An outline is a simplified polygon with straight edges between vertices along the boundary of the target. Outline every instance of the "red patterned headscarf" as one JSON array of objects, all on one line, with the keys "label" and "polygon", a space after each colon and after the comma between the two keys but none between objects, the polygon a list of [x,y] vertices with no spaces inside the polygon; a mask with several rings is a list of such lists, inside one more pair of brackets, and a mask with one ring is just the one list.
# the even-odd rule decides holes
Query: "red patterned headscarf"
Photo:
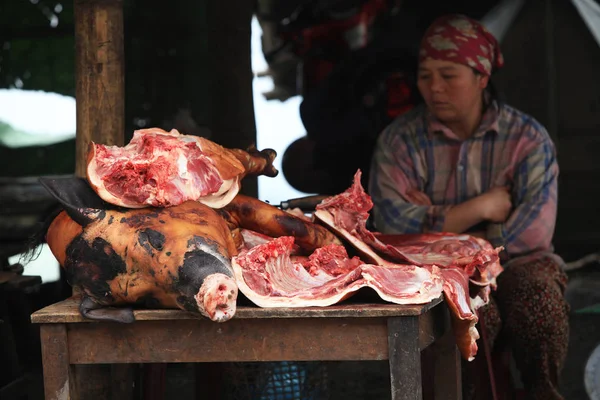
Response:
[{"label": "red patterned headscarf", "polygon": [[431,59],[448,61],[466,65],[471,67],[485,75],[489,76],[494,71],[502,67],[504,61],[497,40],[481,23],[463,15],[454,14],[441,17],[435,20],[427,30],[422,40],[420,49],[419,62]]}]

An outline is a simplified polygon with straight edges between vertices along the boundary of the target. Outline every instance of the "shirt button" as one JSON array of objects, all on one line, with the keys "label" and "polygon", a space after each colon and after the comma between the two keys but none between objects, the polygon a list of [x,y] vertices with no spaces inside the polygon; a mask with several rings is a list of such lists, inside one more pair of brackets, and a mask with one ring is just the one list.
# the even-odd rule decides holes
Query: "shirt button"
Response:
[{"label": "shirt button", "polygon": [[464,170],[464,166],[462,165],[458,165],[457,168],[457,170],[462,172]]}]

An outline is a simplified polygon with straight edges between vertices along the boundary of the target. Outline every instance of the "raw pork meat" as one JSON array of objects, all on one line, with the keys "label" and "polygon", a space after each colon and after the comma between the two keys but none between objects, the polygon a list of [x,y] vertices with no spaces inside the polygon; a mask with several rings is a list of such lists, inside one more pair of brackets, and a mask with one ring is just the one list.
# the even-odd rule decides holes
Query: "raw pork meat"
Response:
[{"label": "raw pork meat", "polygon": [[494,249],[488,241],[465,234],[437,233],[421,234],[374,235],[375,239],[370,242],[371,246],[392,260],[403,261],[422,266],[435,265],[442,267],[459,267],[468,275],[472,283],[479,286],[491,285],[495,287],[496,277],[502,270],[499,260],[499,253],[501,248]]},{"label": "raw pork meat", "polygon": [[[474,325],[478,322],[475,309],[487,303],[490,285],[495,286],[496,276],[502,272],[498,255],[501,248],[495,249],[485,240],[475,238],[469,235],[459,235],[447,233],[414,235],[382,235],[371,232],[366,228],[366,222],[373,204],[370,197],[365,193],[360,183],[360,169],[355,175],[353,184],[347,191],[324,200],[317,206],[314,216],[337,232],[360,251],[362,257],[380,265],[388,265],[394,262],[406,262],[429,269],[441,267],[441,273],[445,280],[444,287],[445,298],[453,316],[453,325],[457,342],[464,358],[472,361],[477,351],[476,340],[480,337]],[[472,300],[469,295],[469,280],[480,288]]]},{"label": "raw pork meat", "polygon": [[290,258],[294,237],[280,237],[271,241],[243,251],[231,260],[240,291],[259,307],[289,307],[328,306],[339,302],[350,296],[362,287],[369,287],[375,290],[383,300],[398,304],[420,304],[429,302],[441,295],[443,282],[438,268],[434,267],[430,270],[410,265],[389,265],[385,267],[376,265],[364,264],[356,257],[349,259],[343,246],[334,244],[318,249],[310,257]]},{"label": "raw pork meat", "polygon": [[275,177],[277,170],[271,165],[276,154],[271,148],[259,152],[255,149],[251,149],[247,152],[239,149],[227,149],[202,137],[184,135],[175,130],[169,132],[156,128],[136,130],[128,146],[122,147],[101,145],[91,142],[88,154],[87,177],[91,186],[103,200],[116,205],[131,208],[142,208],[150,206],[163,207],[178,205],[188,200],[195,200],[214,208],[224,207],[240,190],[240,181],[246,174],[262,174]]}]

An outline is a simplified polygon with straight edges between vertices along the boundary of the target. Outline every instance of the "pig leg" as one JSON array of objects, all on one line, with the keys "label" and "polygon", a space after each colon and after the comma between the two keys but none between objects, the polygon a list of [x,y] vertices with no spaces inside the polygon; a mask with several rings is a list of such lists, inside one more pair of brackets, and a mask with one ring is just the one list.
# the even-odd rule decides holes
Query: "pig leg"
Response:
[{"label": "pig leg", "polygon": [[293,215],[258,199],[243,195],[237,195],[230,203],[218,211],[230,227],[237,227],[252,230],[272,237],[289,236],[294,236],[296,244],[302,249],[309,254],[318,248],[331,244],[343,244],[331,231],[324,227]]},{"label": "pig leg", "polygon": [[106,321],[124,323],[133,323],[135,320],[132,308],[125,308],[107,307],[99,304],[87,296],[82,299],[79,307],[81,315],[85,318],[93,320]]},{"label": "pig leg", "polygon": [[225,322],[232,318],[235,313],[238,288],[234,280],[230,277],[221,273],[214,273],[207,276],[195,297],[198,308],[201,314],[217,322]]},{"label": "pig leg", "polygon": [[273,149],[265,149],[261,151],[258,151],[255,146],[251,146],[246,151],[239,149],[231,149],[232,152],[239,161],[244,165],[245,171],[244,176],[249,175],[264,175],[270,177],[274,177],[278,175],[278,170],[273,166],[273,162],[277,154]]}]

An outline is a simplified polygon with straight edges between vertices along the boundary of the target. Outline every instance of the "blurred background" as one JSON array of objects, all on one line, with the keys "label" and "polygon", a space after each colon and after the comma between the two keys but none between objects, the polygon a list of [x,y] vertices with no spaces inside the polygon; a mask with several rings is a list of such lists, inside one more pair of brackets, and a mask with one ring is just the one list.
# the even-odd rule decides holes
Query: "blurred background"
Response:
[{"label": "blurred background", "polygon": [[[278,154],[275,165],[282,172],[275,178],[262,177],[244,184],[247,192],[273,204],[310,194],[335,194],[347,189],[357,168],[363,169],[363,180],[368,176],[370,153],[377,136],[388,123],[420,102],[414,79],[418,41],[427,25],[439,15],[457,11],[482,21],[499,38],[507,64],[492,81],[506,102],[534,116],[547,127],[557,146],[560,169],[559,208],[555,240],[556,251],[570,262],[568,298],[572,306],[572,345],[563,379],[566,399],[584,399],[600,379],[600,373],[588,359],[600,341],[597,305],[600,301],[600,276],[597,263],[600,244],[600,214],[597,209],[600,192],[600,78],[600,7],[596,0],[499,1],[301,0],[260,0],[233,7],[204,1],[183,2],[124,0],[125,26],[126,143],[135,129],[155,126],[203,136],[225,146],[244,148],[255,142],[258,148],[274,148]],[[76,128],[74,2],[42,0],[0,0],[0,272],[0,278],[0,363],[0,387],[7,386],[39,367],[36,330],[27,323],[30,312],[70,295],[70,288],[61,276],[56,260],[45,247],[35,261],[22,265],[20,254],[55,203],[37,183],[38,176],[74,174]],[[586,364],[590,372],[587,391],[584,380]]]}]

